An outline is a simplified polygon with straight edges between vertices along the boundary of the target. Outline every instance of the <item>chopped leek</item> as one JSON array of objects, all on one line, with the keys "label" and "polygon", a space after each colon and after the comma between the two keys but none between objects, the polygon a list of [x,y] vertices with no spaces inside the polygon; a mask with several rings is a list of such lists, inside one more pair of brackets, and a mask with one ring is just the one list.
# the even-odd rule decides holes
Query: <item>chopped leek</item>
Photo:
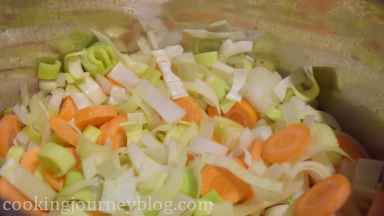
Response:
[{"label": "chopped leek", "polygon": [[135,86],[139,81],[139,79],[135,73],[124,66],[123,64],[119,63],[118,63],[112,70],[108,75],[108,77],[127,88],[127,89],[131,89],[135,87]]},{"label": "chopped leek", "polygon": [[240,92],[246,83],[247,77],[247,71],[243,69],[237,69],[233,74],[233,81],[232,86],[230,90],[226,96],[227,99],[236,101],[240,101],[242,99],[242,95],[241,97]]},{"label": "chopped leek", "polygon": [[51,91],[57,88],[58,86],[56,81],[50,81],[44,80],[40,80],[39,83],[39,89],[43,91]]},{"label": "chopped leek", "polygon": [[222,155],[226,155],[228,151],[228,149],[227,147],[223,145],[210,140],[210,139],[198,137],[194,139],[189,147],[189,151],[193,152],[194,153],[201,154],[208,153]]},{"label": "chopped leek", "polygon": [[[204,101],[210,105],[215,107],[219,107],[219,99],[215,91],[210,85],[203,81],[199,80],[196,80],[192,82],[184,82],[184,85],[187,90],[193,92],[200,94],[203,97]],[[222,86],[217,86],[217,88],[220,88]],[[218,89],[219,91],[222,89]]]},{"label": "chopped leek", "polygon": [[184,97],[188,95],[185,89],[184,88],[182,83],[179,77],[176,76],[173,72],[171,67],[171,63],[169,58],[164,50],[156,50],[158,51],[153,51],[153,54],[158,65],[159,66],[168,89],[173,99]]},{"label": "chopped leek", "polygon": [[25,150],[24,149],[24,148],[18,145],[13,145],[8,151],[7,156],[6,154],[6,159],[8,160],[12,159],[17,162],[19,162]]},{"label": "chopped leek", "polygon": [[36,177],[31,173],[25,169],[12,159],[7,160],[0,170],[0,175],[26,196],[29,200],[33,200],[38,202],[43,203],[47,201],[53,200],[55,196],[54,190],[50,188],[50,186]]},{"label": "chopped leek", "polygon": [[316,98],[319,94],[320,90],[317,82],[313,74],[313,70],[310,66],[310,68],[304,68],[304,71],[299,71],[291,75],[291,80],[293,84],[293,89],[296,96],[305,101],[311,101]]},{"label": "chopped leek", "polygon": [[220,48],[220,58],[225,60],[226,59],[231,56],[243,53],[247,53],[252,51],[253,43],[254,42],[248,41],[244,41],[232,42],[232,40],[226,40],[222,45]]},{"label": "chopped leek", "polygon": [[220,101],[223,99],[229,90],[230,88],[226,81],[218,76],[212,75],[208,77],[207,82],[210,87],[215,91],[216,95]]},{"label": "chopped leek", "polygon": [[58,176],[62,176],[64,175],[75,165],[76,161],[75,157],[72,154],[68,149],[57,144],[50,142],[52,143],[43,144],[39,153],[39,158],[43,166],[47,169],[51,171],[56,175]]},{"label": "chopped leek", "polygon": [[38,78],[42,80],[53,80],[57,79],[58,76],[61,68],[61,63],[59,60],[53,59],[45,59],[41,61],[38,66]]},{"label": "chopped leek", "polygon": [[92,142],[96,142],[101,133],[100,129],[97,128],[93,126],[88,126],[83,132],[83,136],[88,139]]},{"label": "chopped leek", "polygon": [[195,55],[195,59],[197,63],[206,66],[211,66],[217,62],[218,60],[218,52],[214,52],[216,51],[212,52],[208,52],[202,53]]},{"label": "chopped leek", "polygon": [[82,82],[78,85],[82,92],[89,98],[90,98],[93,103],[94,104],[98,105],[103,103],[106,99],[106,95],[103,92],[99,85],[90,77],[86,77],[83,82]]},{"label": "chopped leek", "polygon": [[182,186],[181,187],[181,192],[191,197],[196,197],[198,193],[197,186],[197,181],[191,168],[186,168],[184,173]]},{"label": "chopped leek", "polygon": [[148,195],[153,192],[160,189],[164,184],[168,176],[169,175],[165,172],[158,172],[156,173],[155,173],[151,176],[145,179],[144,179],[138,183],[138,191],[143,195]]},{"label": "chopped leek", "polygon": [[168,122],[175,122],[181,119],[185,114],[184,110],[183,110],[172,101],[164,95],[156,88],[154,87],[147,81],[143,80],[139,82],[134,91],[148,104],[159,113],[164,120]]},{"label": "chopped leek", "polygon": [[115,52],[112,47],[108,44],[103,42],[97,42],[90,47],[86,49],[86,50],[81,56],[81,60],[82,64],[86,70],[86,71],[91,73],[94,77],[97,74],[105,75],[106,74],[117,64],[117,56]]}]

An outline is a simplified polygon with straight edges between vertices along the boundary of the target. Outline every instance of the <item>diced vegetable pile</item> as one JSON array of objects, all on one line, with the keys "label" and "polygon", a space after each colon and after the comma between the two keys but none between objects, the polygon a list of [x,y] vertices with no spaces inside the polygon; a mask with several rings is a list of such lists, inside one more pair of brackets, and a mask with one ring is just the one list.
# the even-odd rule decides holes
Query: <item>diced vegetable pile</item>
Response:
[{"label": "diced vegetable pile", "polygon": [[[73,206],[89,202],[110,202],[124,207],[118,209],[100,205],[95,209],[85,209],[77,208],[70,214],[64,209],[52,211],[52,215],[158,215],[228,216],[267,215],[323,216],[333,214],[343,206],[352,191],[349,180],[337,171],[341,160],[350,159],[348,152],[354,160],[361,156],[351,140],[344,138],[340,141],[342,133],[336,121],[328,113],[317,110],[313,105],[320,91],[312,67],[304,67],[285,77],[278,73],[278,64],[272,56],[273,38],[259,37],[252,41],[242,39],[242,32],[228,31],[184,30],[180,43],[154,50],[158,45],[149,42],[144,36],[138,40],[139,51],[128,54],[120,52],[106,35],[93,31],[98,41],[81,50],[67,53],[62,59],[41,59],[37,67],[40,90],[37,94],[29,95],[26,88],[22,87],[23,101],[6,111],[0,121],[0,156],[2,160],[0,187],[0,196],[12,201],[70,201]],[[184,201],[194,203],[195,208],[141,209],[128,202],[137,200],[172,201],[174,205]],[[30,212],[35,215],[44,215],[48,212],[42,209]],[[207,202],[212,208],[198,208]]]}]

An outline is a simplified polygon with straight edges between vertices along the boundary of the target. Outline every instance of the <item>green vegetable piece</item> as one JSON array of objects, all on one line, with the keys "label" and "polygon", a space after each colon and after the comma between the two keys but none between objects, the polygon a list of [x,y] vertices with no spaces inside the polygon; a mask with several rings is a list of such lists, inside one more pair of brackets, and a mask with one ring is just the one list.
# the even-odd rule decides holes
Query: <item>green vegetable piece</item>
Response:
[{"label": "green vegetable piece", "polygon": [[147,80],[156,87],[160,87],[163,83],[162,78],[161,80],[162,73],[158,70],[154,68],[147,68],[139,77]]},{"label": "green vegetable piece", "polygon": [[77,147],[76,151],[80,158],[83,160],[93,154],[100,152],[105,152],[111,149],[108,146],[104,145],[100,145],[96,144],[83,135],[79,137],[79,144]]},{"label": "green vegetable piece", "polygon": [[196,54],[205,52],[216,51],[218,50],[225,39],[223,38],[199,38],[195,37],[189,33],[184,31],[182,35],[182,39],[181,43],[183,47],[186,51],[190,51]]},{"label": "green vegetable piece", "polygon": [[97,42],[87,49],[86,50],[81,56],[81,62],[87,72],[94,76],[97,74],[105,75],[106,74],[116,65],[118,61],[117,59],[117,55],[113,49],[109,44],[101,42]]},{"label": "green vegetable piece", "polygon": [[276,121],[280,120],[283,116],[283,114],[281,110],[275,107],[271,107],[265,112],[267,113],[265,113],[268,118],[274,121]]},{"label": "green vegetable piece", "polygon": [[97,128],[93,126],[89,126],[83,131],[83,135],[91,141],[94,142],[96,142],[101,133],[100,129]]},{"label": "green vegetable piece", "polygon": [[91,32],[86,32],[76,31],[69,34],[70,35],[65,35],[53,41],[50,45],[61,54],[66,54],[72,52],[79,51],[87,47],[93,42],[95,41],[95,37],[94,36]]},{"label": "green vegetable piece", "polygon": [[221,109],[224,112],[222,113],[227,113],[236,103],[236,101],[230,100],[225,98],[221,101],[220,105]]},{"label": "green vegetable piece", "polygon": [[76,159],[75,158],[68,149],[55,143],[51,142],[50,141],[49,143],[42,145],[41,149],[39,153],[39,158],[44,168],[49,170],[57,176],[59,177],[65,175],[70,169],[74,167],[76,163]]},{"label": "green vegetable piece", "polygon": [[250,70],[253,68],[254,61],[251,57],[241,54],[237,55],[236,55],[229,57],[226,61],[226,63],[233,67],[237,68],[241,68],[245,69]]},{"label": "green vegetable piece", "polygon": [[39,133],[31,126],[27,126],[22,130],[26,130],[25,131],[31,141],[35,143],[40,143],[41,141],[41,137],[40,133]]},{"label": "green vegetable piece", "polygon": [[218,60],[218,53],[217,51],[213,51],[211,52],[207,52],[198,54],[194,56],[197,63],[206,66],[211,66],[217,62]]},{"label": "green vegetable piece", "polygon": [[39,62],[38,67],[38,78],[42,80],[53,80],[57,79],[58,76],[61,68],[61,63],[59,60],[53,59],[43,59]]},{"label": "green vegetable piece", "polygon": [[73,75],[69,73],[66,73],[64,74],[66,82],[70,84],[75,84],[76,82],[76,80]]},{"label": "green vegetable piece", "polygon": [[6,156],[6,159],[12,159],[18,162],[19,162],[24,152],[24,148],[21,148],[23,147],[17,145],[13,145],[9,150]]},{"label": "green vegetable piece", "polygon": [[300,70],[292,74],[291,75],[291,80],[293,84],[293,90],[296,96],[307,102],[314,100],[319,94],[320,93],[320,89],[315,78],[314,77],[312,69],[308,69],[304,70]]},{"label": "green vegetable piece", "polygon": [[64,183],[64,187],[67,187],[74,184],[75,183],[84,179],[83,175],[78,171],[70,170],[72,171],[70,171],[66,174]]},{"label": "green vegetable piece", "polygon": [[219,100],[219,101],[223,100],[228,91],[229,91],[230,87],[225,80],[217,76],[211,75],[207,80],[208,85],[213,89],[215,93]]},{"label": "green vegetable piece", "polygon": [[116,107],[120,112],[124,113],[124,114],[133,112],[137,111],[138,108],[139,110],[139,106],[136,102],[133,96],[129,96],[129,98],[124,102],[120,104],[116,105]]},{"label": "green vegetable piece", "polygon": [[198,185],[197,180],[194,175],[192,168],[186,168],[185,171],[183,178],[183,184],[182,182],[181,192],[191,197],[196,197],[198,193]]},{"label": "green vegetable piece", "polygon": [[223,201],[219,194],[214,190],[210,190],[206,195],[202,197],[203,200],[210,201],[214,203],[216,203],[223,202]]}]

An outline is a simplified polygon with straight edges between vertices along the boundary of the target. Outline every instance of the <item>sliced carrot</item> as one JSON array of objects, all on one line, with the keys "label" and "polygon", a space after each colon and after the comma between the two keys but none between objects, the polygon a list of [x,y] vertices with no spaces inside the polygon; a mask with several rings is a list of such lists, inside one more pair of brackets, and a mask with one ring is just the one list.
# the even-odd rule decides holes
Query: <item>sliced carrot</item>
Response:
[{"label": "sliced carrot", "polygon": [[62,189],[64,182],[64,178],[62,177],[56,177],[55,175],[50,172],[46,170],[44,170],[42,174],[43,174],[44,180],[56,191],[60,191]]},{"label": "sliced carrot", "polygon": [[39,162],[38,153],[39,155],[40,147],[34,147],[32,148],[31,148],[23,154],[23,155],[20,162],[21,166],[27,170],[32,173],[37,169]]},{"label": "sliced carrot", "polygon": [[0,157],[4,157],[7,153],[9,149],[12,144],[13,140],[17,134],[21,129],[22,126],[15,115],[11,114],[12,115],[5,115],[0,121]]},{"label": "sliced carrot", "polygon": [[107,216],[108,214],[103,213],[99,211],[92,211],[94,212],[89,212],[89,216]]},{"label": "sliced carrot", "polygon": [[[13,202],[18,202],[22,205],[19,205],[24,209],[22,210],[29,214],[27,215],[36,216],[42,216],[47,215],[47,213],[40,210],[34,206],[33,207],[32,209],[28,209],[30,205],[23,205],[23,203],[30,202],[32,201],[27,198],[27,197],[20,192],[11,184],[3,178],[0,178],[0,197],[5,200]],[[11,206],[8,206],[3,203],[3,207],[12,208]],[[6,210],[5,208],[2,210]]]},{"label": "sliced carrot", "polygon": [[186,121],[195,122],[200,122],[203,117],[203,112],[199,105],[198,104],[192,97],[188,96],[180,98],[179,98],[175,100],[175,103],[184,110],[186,114],[185,115],[183,119]]},{"label": "sliced carrot", "polygon": [[248,169],[248,167],[246,163],[244,161],[244,155],[240,155],[240,156],[233,158],[237,164],[238,163],[242,168],[247,169]]},{"label": "sliced carrot", "polygon": [[74,146],[77,146],[78,142],[79,133],[72,127],[70,126],[68,122],[58,117],[55,117],[50,120],[50,125],[52,129],[58,138],[67,144]]},{"label": "sliced carrot", "polygon": [[208,105],[206,109],[206,111],[209,117],[214,118],[212,117],[218,116],[220,115],[216,108],[212,106],[210,106]]},{"label": "sliced carrot", "polygon": [[232,107],[229,111],[224,114],[227,117],[241,124],[246,127],[252,128],[257,124],[255,123],[259,120],[259,116],[256,110],[245,100],[240,100],[242,101],[238,102],[234,105]]},{"label": "sliced carrot", "polygon": [[113,143],[112,144],[113,149],[116,149],[125,145],[126,141],[124,140],[126,139],[125,134],[123,128],[119,125],[123,122],[127,120],[127,116],[123,115],[119,115],[114,118],[108,122],[107,122],[100,127],[101,133],[97,141],[98,144],[106,144],[109,140]]},{"label": "sliced carrot", "polygon": [[339,146],[354,160],[357,160],[361,158],[366,158],[367,156],[366,154],[360,145],[350,136],[344,133],[338,132],[336,132],[336,136],[338,141]]},{"label": "sliced carrot", "polygon": [[119,114],[118,113],[116,109],[112,106],[106,105],[97,105],[99,106],[94,106],[85,108],[78,111],[75,116],[75,122],[77,126],[81,129],[84,129],[87,125],[99,126],[109,121]]},{"label": "sliced carrot", "polygon": [[262,157],[261,156],[263,148],[263,142],[261,140],[257,139],[253,141],[250,152],[252,156],[253,161],[254,160],[257,160]]},{"label": "sliced carrot", "polygon": [[281,163],[295,160],[305,152],[309,145],[310,141],[310,132],[308,128],[303,124],[299,123],[300,124],[292,124],[285,128],[277,132],[270,137],[263,146],[262,157],[266,162],[271,163]]},{"label": "sliced carrot", "polygon": [[202,183],[201,192],[203,195],[207,194],[211,190],[215,190],[220,196],[222,198],[227,201],[232,203],[236,203],[250,198],[253,194],[252,190],[248,184],[247,184],[227,170],[216,166],[206,165],[202,170]]},{"label": "sliced carrot", "polygon": [[295,216],[305,216],[309,215],[314,216],[322,216],[331,215],[337,211],[345,204],[349,197],[351,193],[351,185],[348,179],[342,175],[336,174],[325,179],[315,185],[309,190],[302,195],[295,203],[293,208]]},{"label": "sliced carrot", "polygon": [[78,109],[76,105],[72,99],[71,97],[66,97],[63,102],[60,109],[59,116],[61,118],[67,121],[68,121],[74,118],[75,114],[77,113]]}]

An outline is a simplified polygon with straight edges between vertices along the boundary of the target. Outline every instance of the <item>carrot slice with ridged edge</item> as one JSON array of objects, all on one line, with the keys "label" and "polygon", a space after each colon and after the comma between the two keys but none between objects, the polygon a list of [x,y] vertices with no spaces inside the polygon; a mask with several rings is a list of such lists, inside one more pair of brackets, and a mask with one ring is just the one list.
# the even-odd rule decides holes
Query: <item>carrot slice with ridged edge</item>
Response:
[{"label": "carrot slice with ridged edge", "polygon": [[183,119],[183,120],[191,122],[197,122],[197,123],[201,121],[203,117],[203,111],[200,107],[198,103],[191,97],[190,96],[186,96],[186,97],[179,98],[174,100],[176,104],[180,107],[185,111],[185,115]]},{"label": "carrot slice with ridged edge", "polygon": [[5,115],[0,121],[0,157],[5,157],[9,149],[12,144],[13,140],[17,134],[21,129],[22,125],[19,121],[16,115],[11,114],[9,115]]},{"label": "carrot slice with ridged edge", "polygon": [[325,179],[321,181],[315,185],[309,190],[299,197],[295,203],[293,208],[295,216],[305,216],[309,215],[314,216],[320,216],[331,215],[337,211],[345,204],[349,197],[351,193],[351,185],[348,179],[342,175],[336,174]]},{"label": "carrot slice with ridged edge", "polygon": [[88,125],[92,125],[97,127],[109,121],[118,115],[118,113],[116,109],[112,106],[106,105],[100,105],[96,106],[93,106],[84,108],[78,111],[75,116],[75,124],[76,124],[78,128],[83,129]]},{"label": "carrot slice with ridged edge", "polygon": [[72,127],[70,126],[68,122],[58,117],[55,117],[50,120],[50,124],[52,129],[58,138],[67,144],[74,146],[77,146],[78,142],[79,133]]},{"label": "carrot slice with ridged edge", "polygon": [[246,127],[253,128],[256,124],[260,117],[256,110],[254,109],[250,103],[243,99],[232,106],[230,110],[223,115],[233,120]]},{"label": "carrot slice with ridged edge", "polygon": [[292,124],[283,129],[278,131],[269,138],[263,146],[262,157],[266,162],[271,163],[281,163],[295,160],[299,157],[305,152],[309,145],[310,141],[310,131],[304,124],[298,123],[300,124]]},{"label": "carrot slice with ridged edge", "polygon": [[76,105],[72,99],[71,97],[66,97],[63,102],[60,109],[59,116],[61,118],[67,121],[68,121],[74,118],[75,114],[77,113],[78,109]]},{"label": "carrot slice with ridged edge", "polygon": [[119,115],[114,118],[108,122],[107,122],[100,127],[101,133],[97,141],[98,144],[105,144],[110,140],[112,143],[112,148],[115,149],[124,146],[126,138],[123,128],[120,125],[122,122],[127,121],[127,116],[123,115]]}]

